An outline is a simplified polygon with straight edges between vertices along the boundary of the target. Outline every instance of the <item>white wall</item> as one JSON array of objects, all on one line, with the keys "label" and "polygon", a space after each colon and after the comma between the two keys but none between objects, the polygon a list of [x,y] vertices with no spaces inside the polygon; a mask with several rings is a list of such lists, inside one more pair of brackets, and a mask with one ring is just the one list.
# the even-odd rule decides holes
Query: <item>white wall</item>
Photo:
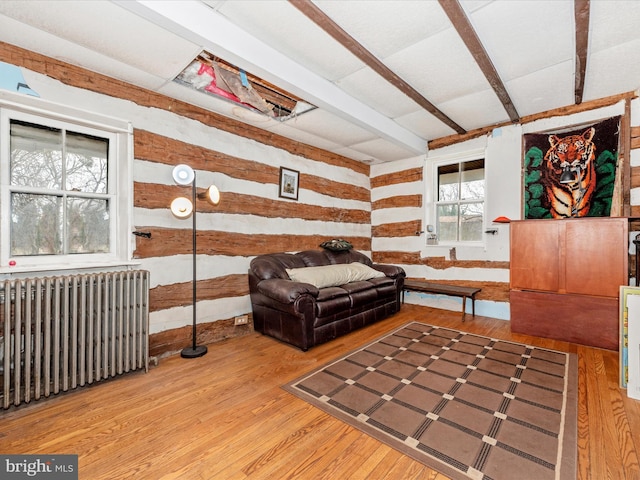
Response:
[{"label": "white wall", "polygon": [[[129,100],[73,87],[39,73],[22,69],[27,82],[44,100],[130,121],[134,129],[142,130],[251,162],[276,167],[284,166],[299,171],[304,175],[315,176],[365,189],[370,187],[369,176],[346,167],[314,160],[247,138],[238,136],[166,110],[139,105]],[[370,223],[350,223],[331,218],[310,220],[294,217],[267,215],[245,215],[241,213],[198,213],[198,229],[227,233],[232,240],[234,233],[249,235],[290,235],[294,240],[298,235],[318,236],[328,239],[338,237],[352,237],[369,238],[371,230]],[[205,170],[198,172],[197,181],[199,188],[215,183],[221,191],[223,202],[225,192],[284,202],[293,201],[278,198],[278,185]],[[140,267],[150,271],[151,288],[192,281],[191,255],[167,255],[134,260]],[[230,275],[246,275],[254,251],[247,251],[245,255],[198,255],[198,279],[202,280]],[[250,295],[241,295],[197,302],[198,323],[204,323],[228,319],[251,312]],[[297,205],[370,211],[370,201],[346,199],[310,190],[301,180]],[[171,229],[189,229],[191,224],[172,217],[168,204],[166,209],[137,207],[133,209],[133,226],[140,225]],[[174,185],[171,174],[174,165],[133,158],[133,182]],[[150,332],[155,333],[192,324],[191,307],[176,306],[150,313]],[[153,237],[150,241],[162,242],[162,238]],[[132,242],[143,241],[132,235]]]},{"label": "white wall", "polygon": [[[373,212],[372,225],[383,223],[390,218],[409,219],[422,218],[425,225],[435,224],[433,196],[435,182],[433,164],[448,159],[458,159],[484,152],[486,186],[485,209],[485,229],[498,229],[497,235],[484,234],[482,246],[456,246],[456,258],[460,260],[509,261],[509,224],[495,224],[491,221],[501,215],[515,220],[522,219],[522,146],[523,134],[567,127],[596,121],[624,113],[624,101],[612,106],[570,115],[553,117],[522,125],[513,125],[495,129],[488,135],[430,151],[426,158],[416,158],[411,161],[371,166],[371,177],[412,168],[424,164],[423,181],[372,189],[372,199],[420,190],[424,196],[422,211],[417,213],[414,209],[397,209],[393,212]],[[509,270],[493,268],[460,268],[434,269],[423,264],[402,265],[408,276],[436,280],[509,282]],[[413,252],[419,251],[422,258],[429,257],[444,257],[449,259],[452,245],[426,245],[426,238],[424,234],[419,237],[374,239],[372,245],[373,251],[382,250]],[[407,292],[405,299],[408,303],[415,303],[460,311],[460,299]],[[476,301],[476,314],[502,319],[510,319],[508,302]],[[636,100],[632,103],[632,125],[640,123],[640,101]],[[640,205],[640,187],[631,191],[633,205]],[[640,166],[640,151],[633,151],[632,156],[632,165]]]}]

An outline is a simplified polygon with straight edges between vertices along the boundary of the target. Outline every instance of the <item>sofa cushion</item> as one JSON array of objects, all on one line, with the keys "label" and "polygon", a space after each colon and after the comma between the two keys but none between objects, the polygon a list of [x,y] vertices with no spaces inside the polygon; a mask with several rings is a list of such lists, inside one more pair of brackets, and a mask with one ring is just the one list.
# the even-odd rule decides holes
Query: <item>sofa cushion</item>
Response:
[{"label": "sofa cushion", "polygon": [[375,302],[378,297],[378,294],[375,288],[368,288],[370,289],[361,290],[350,294],[349,297],[351,301],[351,307],[352,309],[369,307]]},{"label": "sofa cushion", "polygon": [[316,302],[316,311],[315,313],[317,318],[323,318],[330,320],[332,316],[343,314],[349,311],[352,302],[350,297],[345,294],[344,296],[340,296],[325,300]]},{"label": "sofa cushion", "polygon": [[384,276],[382,277],[369,279],[369,282],[373,284],[373,285],[377,287],[386,286],[393,286],[395,289],[395,280],[390,277]]},{"label": "sofa cushion", "polygon": [[349,295],[358,292],[365,290],[375,290],[373,283],[369,281],[358,281],[354,282],[351,282],[347,284],[341,286],[341,288],[345,290]]},{"label": "sofa cushion", "polygon": [[290,269],[285,269],[291,280],[298,282],[307,283],[320,288],[339,286],[347,284],[351,282],[362,281],[374,278],[385,277],[384,273],[358,262],[347,264],[340,264]]},{"label": "sofa cushion", "polygon": [[333,298],[340,297],[344,297],[348,296],[348,292],[344,289],[339,287],[328,287],[320,289],[317,298],[316,297],[317,302],[322,302]]}]

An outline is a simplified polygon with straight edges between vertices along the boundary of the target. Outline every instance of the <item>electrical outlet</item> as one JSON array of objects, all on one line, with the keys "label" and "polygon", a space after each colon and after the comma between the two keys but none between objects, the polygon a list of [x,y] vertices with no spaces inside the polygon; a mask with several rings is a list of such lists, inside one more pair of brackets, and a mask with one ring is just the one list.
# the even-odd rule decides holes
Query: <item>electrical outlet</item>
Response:
[{"label": "electrical outlet", "polygon": [[245,315],[236,316],[234,320],[234,325],[244,325],[248,324],[248,315],[245,314]]}]

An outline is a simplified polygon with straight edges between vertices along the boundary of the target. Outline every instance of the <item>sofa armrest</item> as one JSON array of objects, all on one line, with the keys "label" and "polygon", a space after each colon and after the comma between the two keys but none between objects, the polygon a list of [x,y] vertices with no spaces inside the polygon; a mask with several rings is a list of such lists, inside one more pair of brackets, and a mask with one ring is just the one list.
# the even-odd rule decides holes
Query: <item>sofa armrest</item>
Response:
[{"label": "sofa armrest", "polygon": [[319,292],[318,288],[310,284],[306,283],[294,282],[290,280],[275,278],[261,281],[258,283],[257,288],[260,293],[268,297],[281,303],[287,304],[294,303],[297,298],[304,294],[310,295],[314,297],[318,296]]},{"label": "sofa armrest", "polygon": [[373,264],[372,267],[373,268],[384,273],[388,277],[395,278],[402,277],[406,276],[404,269],[398,266],[385,264]]}]

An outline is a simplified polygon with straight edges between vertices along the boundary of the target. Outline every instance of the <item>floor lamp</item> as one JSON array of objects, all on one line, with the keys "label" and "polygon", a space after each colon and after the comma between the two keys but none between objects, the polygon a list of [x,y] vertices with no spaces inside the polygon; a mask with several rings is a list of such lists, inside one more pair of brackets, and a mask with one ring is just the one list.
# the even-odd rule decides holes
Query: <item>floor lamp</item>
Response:
[{"label": "floor lamp", "polygon": [[[197,252],[196,229],[196,203],[197,199],[196,188],[196,174],[193,168],[187,165],[181,164],[175,167],[172,174],[174,181],[180,185],[192,185],[192,191],[191,200],[185,197],[179,197],[174,199],[171,204],[171,211],[176,218],[185,219],[192,216],[192,271],[193,275],[192,284],[192,346],[184,348],[181,352],[182,358],[195,358],[203,356],[207,353],[207,347],[204,345],[196,345],[196,327],[197,323],[196,306],[197,301],[196,286],[197,279],[196,272],[196,256]],[[204,196],[208,201],[214,204],[218,204],[220,197],[219,191],[215,185],[211,185]]]}]

